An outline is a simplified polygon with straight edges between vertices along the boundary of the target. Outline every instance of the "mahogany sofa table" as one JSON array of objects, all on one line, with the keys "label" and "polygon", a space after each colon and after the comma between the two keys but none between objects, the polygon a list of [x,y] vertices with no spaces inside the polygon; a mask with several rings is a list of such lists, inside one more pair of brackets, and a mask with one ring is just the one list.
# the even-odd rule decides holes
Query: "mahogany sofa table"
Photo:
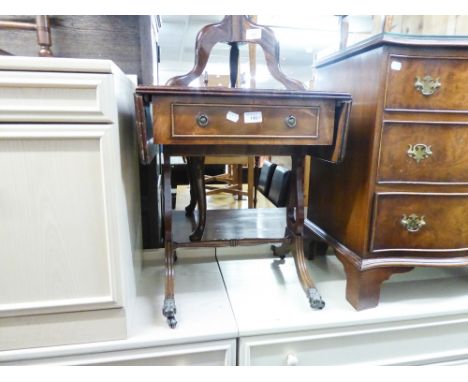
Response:
[{"label": "mahogany sofa table", "polygon": [[[273,251],[282,256],[291,249],[301,284],[313,308],[322,309],[324,304],[306,268],[303,247],[304,218],[303,181],[305,155],[311,155],[332,162],[340,162],[344,156],[348,116],[351,105],[351,95],[343,93],[279,90],[268,90],[174,87],[162,86],[140,86],[137,90],[137,96],[152,104],[154,143],[162,145],[163,157],[163,195],[166,278],[163,312],[171,328],[176,327],[174,289],[174,267],[175,249],[182,247],[207,247],[249,245],[277,242],[283,245]],[[292,178],[288,208],[264,210],[258,209],[223,211],[210,210],[207,214],[203,180],[204,160],[205,155],[289,155],[292,159]],[[188,157],[191,177],[191,202],[184,213],[172,212],[170,176],[170,157],[176,155]],[[195,204],[198,204],[198,213],[194,217]],[[286,217],[286,235],[282,223]]]}]

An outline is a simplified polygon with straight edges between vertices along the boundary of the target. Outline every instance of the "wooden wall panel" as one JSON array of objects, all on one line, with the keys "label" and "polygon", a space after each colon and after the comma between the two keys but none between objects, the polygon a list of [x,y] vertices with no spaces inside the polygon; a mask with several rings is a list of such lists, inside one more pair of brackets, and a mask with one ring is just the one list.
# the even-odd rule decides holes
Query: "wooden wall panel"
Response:
[{"label": "wooden wall panel", "polygon": [[[51,16],[50,20],[51,24],[52,51],[55,57],[107,59],[114,61],[126,74],[138,74],[139,83],[143,83],[143,78],[147,83],[152,78],[153,62],[152,55],[142,54],[141,44],[148,53],[151,44],[149,41],[151,23],[147,20],[150,16],[91,15],[93,16],[82,15],[84,16]],[[0,48],[15,55],[28,56],[37,56],[38,48],[35,31],[9,30],[0,30]],[[1,20],[32,21],[32,16],[0,16]],[[140,41],[141,34],[144,38]]]},{"label": "wooden wall panel", "polygon": [[395,33],[412,34],[437,35],[461,35],[468,34],[468,15],[396,15],[392,17],[392,23],[390,31]]}]

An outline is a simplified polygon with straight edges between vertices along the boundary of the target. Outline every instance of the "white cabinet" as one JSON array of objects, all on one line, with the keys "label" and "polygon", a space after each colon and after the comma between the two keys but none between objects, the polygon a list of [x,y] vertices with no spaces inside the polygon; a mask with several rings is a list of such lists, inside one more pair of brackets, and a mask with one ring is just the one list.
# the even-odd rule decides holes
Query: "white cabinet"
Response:
[{"label": "white cabinet", "polygon": [[[12,362],[11,365],[47,365],[51,366],[64,365],[82,365],[105,366],[236,366],[236,343],[235,339],[221,341],[202,342],[191,344],[142,348],[120,351],[103,352],[92,354],[58,357]],[[8,365],[7,362],[2,365]]]},{"label": "white cabinet", "polygon": [[[269,248],[259,246],[254,249],[245,249],[242,253],[234,248],[217,248],[216,253],[238,328],[238,365],[280,366],[384,365],[463,364],[468,358],[468,295],[466,291],[468,268],[445,269],[435,268],[422,268],[395,276],[382,287],[381,302],[377,308],[357,312],[345,299],[346,279],[343,268],[335,256],[318,256],[312,261],[307,261],[308,269],[327,304],[321,311],[313,311],[304,300],[301,285],[296,279],[296,272],[293,259],[289,256],[283,261],[273,257]],[[433,292],[429,296],[427,289],[429,284]]]},{"label": "white cabinet", "polygon": [[141,229],[137,151],[135,145],[133,122],[133,84],[111,61],[45,58],[1,57],[0,65],[0,350],[125,338],[127,334],[128,312],[135,295],[135,278],[139,271],[141,252]]},{"label": "white cabinet", "polygon": [[0,71],[0,122],[70,122],[113,123],[115,118],[114,74],[77,73],[41,72],[27,71]]},{"label": "white cabinet", "polygon": [[467,340],[468,318],[454,317],[449,319],[431,320],[417,320],[406,322],[390,323],[313,331],[241,338],[239,342],[239,364],[253,366],[258,365],[265,366],[269,365],[300,366],[364,365],[418,365],[444,363],[450,364],[454,358],[457,363],[465,362],[468,355]]},{"label": "white cabinet", "polygon": [[[61,340],[62,345],[0,351],[0,365],[238,365],[242,366],[267,365],[302,366],[337,365],[459,365],[468,363],[468,296],[464,292],[468,270],[419,269],[391,279],[382,290],[382,301],[377,308],[356,312],[344,298],[345,275],[336,257],[318,258],[309,264],[328,304],[327,310],[312,311],[302,295],[292,259],[288,257],[283,261],[270,257],[268,248],[259,246],[252,249],[226,248],[222,250],[210,248],[178,249],[177,274],[178,312],[180,319],[176,329],[170,329],[160,311],[164,298],[164,256],[161,250],[145,252],[145,265],[140,274],[134,307],[132,311],[132,333],[124,339],[116,341],[97,340],[126,321],[126,307],[105,309],[84,304],[80,313],[72,311],[59,314],[26,314],[1,318],[10,321],[10,336],[23,336],[30,341],[45,334]],[[70,340],[72,329],[81,340],[89,332],[88,340],[73,344]],[[440,296],[427,296],[426,289],[430,283]],[[120,312],[123,317],[110,316],[110,312]],[[77,314],[88,315],[86,320],[80,321]],[[105,323],[98,332],[99,320]],[[91,313],[96,320],[90,322]],[[3,330],[1,340],[6,338]]]},{"label": "white cabinet", "polygon": [[[152,263],[142,269],[138,284],[136,297],[132,315],[131,333],[127,338],[116,341],[91,341],[84,343],[0,351],[0,366],[9,365],[196,365],[236,365],[236,351],[237,327],[219,269],[215,259],[214,249],[179,249],[177,265],[179,278],[176,287],[179,294],[178,307],[180,314],[179,326],[175,329],[169,328],[164,317],[159,313],[164,297],[164,276],[165,269],[162,256],[158,253],[152,261],[145,260]],[[194,252],[201,252],[201,261],[193,260]],[[100,311],[110,311],[115,309],[104,310]]]}]

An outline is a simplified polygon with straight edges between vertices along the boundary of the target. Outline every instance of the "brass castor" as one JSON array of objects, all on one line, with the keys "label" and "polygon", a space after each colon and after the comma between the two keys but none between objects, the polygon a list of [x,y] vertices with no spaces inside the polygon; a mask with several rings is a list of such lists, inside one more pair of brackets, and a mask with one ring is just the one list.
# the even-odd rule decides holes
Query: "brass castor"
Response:
[{"label": "brass castor", "polygon": [[177,322],[175,318],[176,311],[175,300],[173,299],[166,299],[165,298],[162,312],[165,317],[166,317],[169,327],[173,329],[177,326]]},{"label": "brass castor", "polygon": [[310,289],[309,289],[307,294],[308,296],[310,305],[312,309],[319,310],[323,309],[325,305],[325,303],[316,288],[312,288]]}]

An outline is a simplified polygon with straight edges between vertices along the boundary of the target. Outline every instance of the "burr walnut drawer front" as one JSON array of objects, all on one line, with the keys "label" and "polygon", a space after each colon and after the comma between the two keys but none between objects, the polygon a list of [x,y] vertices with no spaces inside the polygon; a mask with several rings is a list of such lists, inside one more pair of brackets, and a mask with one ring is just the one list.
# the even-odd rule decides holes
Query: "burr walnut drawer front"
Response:
[{"label": "burr walnut drawer front", "polygon": [[410,123],[386,122],[383,126],[379,160],[378,179],[379,183],[468,183],[468,124],[420,123]]},{"label": "burr walnut drawer front", "polygon": [[331,144],[333,137],[333,124],[326,121],[333,121],[333,109],[319,106],[273,105],[252,105],[196,104],[172,103],[171,108],[172,121],[171,132],[172,138],[201,138],[221,140],[225,138],[234,139],[262,139],[262,143],[266,139],[276,140],[277,143],[304,144],[308,141],[319,142],[323,144]]},{"label": "burr walnut drawer front", "polygon": [[376,193],[375,198],[373,224],[371,236],[371,252],[402,251],[424,251],[426,256],[428,252],[451,253],[458,251],[468,250],[468,227],[466,223],[468,214],[468,194],[464,193]]},{"label": "burr walnut drawer front", "polygon": [[441,110],[468,111],[468,59],[453,57],[410,57],[406,56],[390,55],[387,76],[387,86],[385,106],[387,110],[392,109]]}]

